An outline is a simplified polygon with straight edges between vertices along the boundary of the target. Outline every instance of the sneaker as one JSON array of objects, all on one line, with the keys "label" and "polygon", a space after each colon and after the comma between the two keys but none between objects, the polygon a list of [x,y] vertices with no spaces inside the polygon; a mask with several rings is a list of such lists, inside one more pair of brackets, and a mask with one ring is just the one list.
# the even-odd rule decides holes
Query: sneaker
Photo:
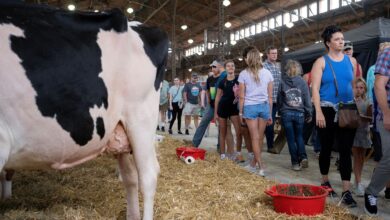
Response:
[{"label": "sneaker", "polygon": [[300,171],[301,170],[301,166],[298,164],[293,164],[291,168],[292,170],[296,171]]},{"label": "sneaker", "polygon": [[170,129],[168,130],[169,134],[173,135],[172,134],[172,130]]},{"label": "sneaker", "polygon": [[390,188],[386,188],[385,193],[385,200],[390,200]]},{"label": "sneaker", "polygon": [[337,194],[333,189],[329,182],[329,181],[325,182],[320,185],[323,186],[325,188],[330,189],[329,192],[329,194],[328,195],[332,197],[337,197]]},{"label": "sneaker", "polygon": [[160,129],[158,125],[156,130],[159,131]]},{"label": "sneaker", "polygon": [[357,204],[355,200],[353,199],[352,194],[348,189],[347,191],[343,192],[342,195],[342,202],[350,208],[357,207]]},{"label": "sneaker", "polygon": [[245,168],[245,169],[252,173],[255,173],[256,171],[256,167],[257,166],[253,167],[249,164],[243,168]]},{"label": "sneaker", "polygon": [[161,128],[162,133],[163,132],[165,132],[165,127],[163,125]]},{"label": "sneaker", "polygon": [[258,174],[263,177],[265,177],[265,173],[263,169],[260,168],[260,169]]},{"label": "sneaker", "polygon": [[185,131],[186,136],[187,135],[189,135],[189,130],[187,128]]},{"label": "sneaker", "polygon": [[227,159],[226,155],[225,154],[221,154],[220,157],[221,160]]},{"label": "sneaker", "polygon": [[304,168],[308,168],[309,167],[308,164],[308,159],[303,159],[301,162],[301,167]]},{"label": "sneaker", "polygon": [[366,214],[371,217],[377,216],[377,198],[374,196],[370,194],[365,193],[364,196],[365,203],[365,207],[364,209]]},{"label": "sneaker", "polygon": [[178,134],[182,135],[184,134],[180,131],[178,131]]},{"label": "sneaker", "polygon": [[365,196],[364,195],[364,190],[365,190],[363,185],[361,183],[357,183],[359,184],[356,184],[354,192],[356,195],[356,196],[361,197]]}]

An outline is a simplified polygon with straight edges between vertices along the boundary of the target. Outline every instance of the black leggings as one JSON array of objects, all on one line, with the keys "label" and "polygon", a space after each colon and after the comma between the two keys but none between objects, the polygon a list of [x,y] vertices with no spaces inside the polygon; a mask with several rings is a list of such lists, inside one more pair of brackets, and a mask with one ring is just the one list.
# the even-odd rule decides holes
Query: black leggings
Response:
[{"label": "black leggings", "polygon": [[320,171],[322,175],[328,175],[330,164],[330,158],[334,140],[335,141],[339,151],[340,174],[343,181],[350,181],[351,177],[352,163],[351,155],[351,151],[355,135],[356,129],[340,128],[337,123],[334,122],[335,112],[332,107],[321,107],[323,113],[325,118],[326,124],[326,128],[321,128],[317,127],[321,145],[321,148],[319,160]]},{"label": "black leggings", "polygon": [[179,108],[178,103],[179,102],[173,102],[172,105],[173,110],[172,113],[172,120],[171,118],[169,129],[171,130],[174,123],[176,119],[176,115],[178,118],[178,131],[180,131],[181,127],[181,121],[182,113],[182,109]]}]

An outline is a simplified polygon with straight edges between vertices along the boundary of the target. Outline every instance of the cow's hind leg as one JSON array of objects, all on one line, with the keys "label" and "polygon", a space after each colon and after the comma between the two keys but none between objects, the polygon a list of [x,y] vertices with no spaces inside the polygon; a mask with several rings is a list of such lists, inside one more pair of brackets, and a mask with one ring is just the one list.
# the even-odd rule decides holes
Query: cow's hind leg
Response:
[{"label": "cow's hind leg", "polygon": [[12,183],[11,179],[14,172],[13,170],[5,170],[4,167],[8,159],[10,152],[11,140],[10,136],[11,138],[10,132],[7,125],[0,120],[0,175],[1,189],[1,193],[0,198],[2,199],[6,199],[11,197],[12,193]]},{"label": "cow's hind leg", "polygon": [[144,204],[143,217],[144,220],[153,220],[153,212],[154,198],[156,190],[157,184],[157,179],[159,171],[159,165],[157,159],[155,148],[155,128],[157,124],[157,111],[156,113],[156,117],[151,117],[144,121],[133,122],[137,126],[128,129],[129,138],[131,143],[134,158],[139,176],[139,185],[142,191]]},{"label": "cow's hind leg", "polygon": [[1,194],[1,199],[3,200],[9,198],[11,198],[12,194],[12,177],[14,173],[14,170],[6,170],[1,173],[1,183],[2,187]]},{"label": "cow's hind leg", "polygon": [[123,153],[118,155],[118,160],[120,175],[122,177],[122,181],[126,190],[127,210],[127,219],[131,220],[135,219],[136,220],[140,219],[139,205],[138,190],[138,176],[137,171],[134,160],[129,153]]}]

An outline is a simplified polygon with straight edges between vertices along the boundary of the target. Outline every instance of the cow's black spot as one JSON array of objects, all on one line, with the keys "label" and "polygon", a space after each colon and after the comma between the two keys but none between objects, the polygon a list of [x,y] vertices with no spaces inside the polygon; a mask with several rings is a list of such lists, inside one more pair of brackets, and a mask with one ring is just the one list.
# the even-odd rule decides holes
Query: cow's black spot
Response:
[{"label": "cow's black spot", "polygon": [[105,132],[104,122],[102,118],[100,117],[99,116],[96,120],[96,124],[97,134],[100,136],[101,140],[104,136]]},{"label": "cow's black spot", "polygon": [[151,60],[153,64],[157,67],[157,71],[154,86],[157,92],[159,88],[162,81],[164,77],[165,70],[168,54],[168,41],[167,34],[161,30],[157,28],[150,27],[143,25],[133,26],[132,29],[138,33],[144,44],[144,49],[146,53]]},{"label": "cow's black spot", "polygon": [[[99,74],[102,70],[101,61],[101,51],[97,43],[97,35],[100,29],[121,32],[127,31],[127,21],[124,15],[117,9],[103,14],[89,13],[71,13],[64,10],[52,8],[47,6],[35,5],[0,3],[0,23],[9,23],[21,28],[24,32],[25,37],[10,36],[11,48],[19,57],[24,68],[27,76],[36,92],[36,103],[43,116],[55,118],[62,128],[69,132],[74,141],[81,146],[87,144],[92,138],[94,127],[94,121],[88,110],[94,106],[108,108],[107,89]],[[104,123],[97,119],[97,130],[101,138],[104,134]]]}]

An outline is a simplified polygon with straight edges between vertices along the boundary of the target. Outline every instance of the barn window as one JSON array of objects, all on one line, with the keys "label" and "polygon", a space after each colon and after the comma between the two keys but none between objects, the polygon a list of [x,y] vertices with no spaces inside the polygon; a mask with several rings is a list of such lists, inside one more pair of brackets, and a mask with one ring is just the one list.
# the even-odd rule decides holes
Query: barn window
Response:
[{"label": "barn window", "polygon": [[282,26],[282,15],[278,15],[277,17],[276,15],[275,23],[276,21],[275,26],[275,27],[279,27]]},{"label": "barn window", "polygon": [[268,31],[268,20],[266,20],[262,22],[262,28],[263,32],[266,31]]},{"label": "barn window", "polygon": [[328,11],[328,0],[320,0],[319,3],[319,14],[324,13]]},{"label": "barn window", "polygon": [[314,16],[318,14],[317,11],[317,2],[315,2],[309,5],[309,16]]},{"label": "barn window", "polygon": [[262,27],[261,22],[260,22],[256,24],[256,33],[261,33],[262,31]]},{"label": "barn window", "polygon": [[338,9],[340,7],[339,2],[340,4],[339,0],[330,0],[329,4],[330,2],[330,10]]},{"label": "barn window", "polygon": [[274,18],[270,18],[269,21],[269,27],[270,29],[274,29],[275,27],[275,19]]},{"label": "barn window", "polygon": [[304,7],[301,7],[299,12],[300,14],[300,19],[307,18],[308,16],[307,10],[308,10],[307,6],[302,6]]}]

